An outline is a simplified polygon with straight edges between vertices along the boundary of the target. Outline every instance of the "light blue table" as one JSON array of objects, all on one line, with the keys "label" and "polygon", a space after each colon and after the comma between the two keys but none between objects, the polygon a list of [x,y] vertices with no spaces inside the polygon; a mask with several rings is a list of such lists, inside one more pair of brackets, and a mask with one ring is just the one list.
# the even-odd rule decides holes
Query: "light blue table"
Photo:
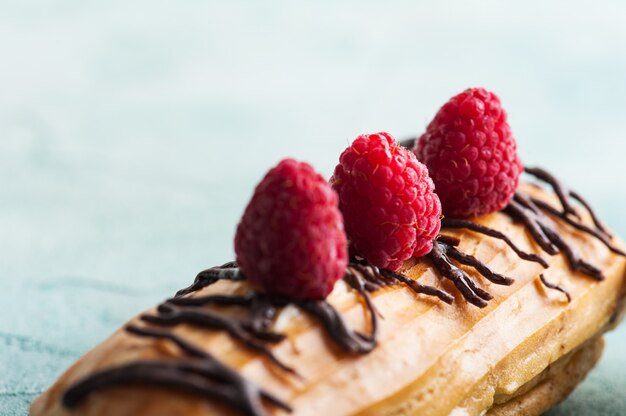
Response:
[{"label": "light blue table", "polygon": [[[188,283],[199,269],[233,258],[232,235],[254,185],[268,168],[284,156],[296,156],[330,175],[340,150],[359,133],[386,130],[402,138],[420,132],[445,99],[469,86],[484,85],[499,93],[507,109],[525,162],[549,167],[591,200],[609,225],[626,237],[623,136],[626,129],[626,58],[623,2],[528,1],[509,6],[501,2],[329,1],[199,1],[173,2],[129,1],[91,3],[83,1],[38,2],[0,2],[0,306],[0,415],[25,415],[27,404],[80,355],[106,337],[132,315],[156,303]],[[603,361],[572,397],[550,415],[626,415],[626,328],[609,335]]]}]

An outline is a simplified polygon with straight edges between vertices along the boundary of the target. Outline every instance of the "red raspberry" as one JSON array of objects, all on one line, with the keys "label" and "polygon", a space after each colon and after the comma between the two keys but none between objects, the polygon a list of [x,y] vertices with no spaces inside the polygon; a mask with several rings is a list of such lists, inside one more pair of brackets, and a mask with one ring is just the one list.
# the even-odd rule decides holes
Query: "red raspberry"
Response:
[{"label": "red raspberry", "polygon": [[405,260],[413,256],[422,256],[431,251],[433,241],[440,229],[441,206],[438,197],[433,191],[434,186],[425,166],[416,159],[414,154],[402,147],[397,145],[392,136],[386,133],[359,136],[342,154],[330,182],[339,195],[339,206],[344,216],[346,231],[350,240],[352,252],[366,259],[375,266],[397,271]]},{"label": "red raspberry", "polygon": [[249,281],[270,293],[284,295],[297,300],[310,299],[323,299],[331,292],[336,281],[344,275],[348,261],[346,237],[336,194],[322,176],[316,173],[309,164],[286,159],[270,170],[257,186],[237,228],[235,239],[235,249],[238,265]]},{"label": "red raspberry", "polygon": [[523,170],[522,164],[516,152],[516,143],[507,120],[506,112],[501,108],[500,99],[494,94],[482,88],[471,88],[450,99],[438,112],[416,144],[414,150],[419,160],[426,164],[432,177],[443,208],[444,216],[463,218],[480,215],[500,210],[509,203],[517,187],[520,175]]}]

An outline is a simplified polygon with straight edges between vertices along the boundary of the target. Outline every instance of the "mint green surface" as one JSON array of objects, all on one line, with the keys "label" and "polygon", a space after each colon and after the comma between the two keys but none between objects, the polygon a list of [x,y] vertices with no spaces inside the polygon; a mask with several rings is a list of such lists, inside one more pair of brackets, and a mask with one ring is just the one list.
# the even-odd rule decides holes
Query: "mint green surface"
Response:
[{"label": "mint green surface", "polygon": [[[78,357],[101,341],[130,317],[187,285],[199,269],[233,259],[232,236],[238,219],[257,181],[269,167],[287,155],[307,160],[329,176],[341,150],[359,133],[386,130],[401,138],[419,133],[445,100],[468,86],[485,85],[502,96],[525,163],[549,167],[597,206],[600,216],[622,236],[626,236],[624,141],[626,126],[626,31],[623,24],[626,4],[619,1],[527,1],[523,2],[473,1],[229,1],[4,1],[0,0],[0,306],[0,415],[25,415],[28,403]],[[549,415],[626,415],[626,325],[606,338],[609,344],[601,364],[565,403]]]}]

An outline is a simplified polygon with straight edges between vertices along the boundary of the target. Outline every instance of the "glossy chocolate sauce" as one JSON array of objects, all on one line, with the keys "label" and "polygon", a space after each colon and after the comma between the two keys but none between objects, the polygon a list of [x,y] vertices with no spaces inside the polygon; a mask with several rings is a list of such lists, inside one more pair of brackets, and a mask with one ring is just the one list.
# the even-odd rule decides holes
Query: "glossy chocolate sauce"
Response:
[{"label": "glossy chocolate sauce", "polygon": [[493,298],[489,293],[479,287],[468,274],[462,269],[456,266],[450,259],[453,259],[462,264],[467,265],[472,267],[482,275],[494,283],[502,285],[511,285],[514,281],[510,278],[491,271],[486,265],[471,255],[462,252],[455,247],[461,242],[454,238],[440,235],[434,243],[431,252],[426,256],[441,275],[447,279],[451,280],[459,291],[467,301],[475,306],[482,308],[487,306],[489,300]]},{"label": "glossy chocolate sauce", "polygon": [[540,280],[543,285],[548,288],[554,290],[558,291],[562,293],[566,296],[567,302],[568,303],[570,303],[572,299],[571,295],[567,290],[556,284],[551,282],[547,281],[544,275],[540,273]]},{"label": "glossy chocolate sauce", "polygon": [[92,392],[109,387],[141,384],[183,391],[227,404],[247,416],[266,415],[262,402],[267,402],[288,412],[292,411],[291,407],[283,401],[247,380],[234,370],[222,363],[212,355],[169,331],[131,326],[125,327],[128,332],[136,336],[167,340],[174,344],[187,356],[183,359],[166,360],[138,361],[105,370],[92,375],[69,388],[63,395],[63,404],[69,408],[75,408]]},{"label": "glossy chocolate sauce", "polygon": [[[553,255],[561,253],[565,256],[571,269],[575,271],[579,271],[597,280],[604,280],[604,275],[600,269],[586,261],[555,229],[551,221],[562,221],[577,230],[596,238],[601,242],[611,251],[624,257],[626,253],[611,242],[612,237],[606,230],[589,204],[577,193],[569,189],[548,172],[540,168],[530,168],[526,167],[525,172],[550,185],[557,196],[561,206],[557,208],[546,202],[519,191],[515,193],[514,197],[510,204],[503,211],[515,220],[523,223],[536,243],[547,253]],[[593,222],[593,227],[583,223],[577,209],[570,203],[570,198],[576,201],[587,211]]]}]

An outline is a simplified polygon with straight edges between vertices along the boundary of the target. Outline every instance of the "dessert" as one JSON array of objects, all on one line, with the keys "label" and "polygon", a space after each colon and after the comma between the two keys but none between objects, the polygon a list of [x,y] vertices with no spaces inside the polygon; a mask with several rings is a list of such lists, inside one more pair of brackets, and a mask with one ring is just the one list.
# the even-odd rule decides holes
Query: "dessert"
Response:
[{"label": "dessert", "polygon": [[[311,167],[288,159],[272,169],[258,186],[238,229],[236,240],[237,263],[232,262],[200,272],[193,283],[163,303],[134,319],[74,364],[50,389],[34,401],[30,410],[32,416],[107,415],[281,415],[538,415],[563,399],[598,361],[602,350],[602,334],[616,325],[624,315],[626,291],[626,263],[622,246],[599,221],[585,200],[542,168],[523,168],[537,182],[507,188],[519,175],[477,194],[478,211],[450,210],[442,220],[438,213],[441,206],[428,174],[406,150],[415,147],[412,140],[400,148],[386,132],[359,137],[342,156],[329,185],[320,180]],[[503,210],[491,194],[510,192]],[[516,153],[501,166],[518,166]],[[476,112],[465,109],[459,117],[477,117]]]}]

